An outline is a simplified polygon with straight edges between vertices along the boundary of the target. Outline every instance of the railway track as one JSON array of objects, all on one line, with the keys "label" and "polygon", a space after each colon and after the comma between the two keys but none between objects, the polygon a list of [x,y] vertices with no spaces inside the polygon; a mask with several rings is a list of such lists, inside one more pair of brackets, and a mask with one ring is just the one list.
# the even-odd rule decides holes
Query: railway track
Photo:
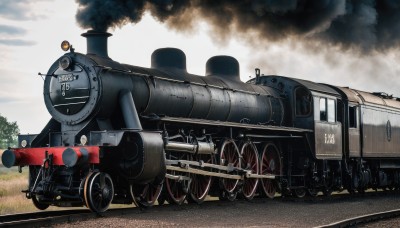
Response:
[{"label": "railway track", "polygon": [[378,221],[400,216],[400,209],[395,209],[397,210],[392,210],[381,212],[358,216],[351,218],[339,221],[325,225],[316,227],[318,228],[343,227],[356,227],[359,225]]},{"label": "railway track", "polygon": [[[138,215],[140,208],[130,207],[132,208],[118,208],[110,209],[106,212],[101,214],[92,213],[87,209],[63,210],[57,211],[43,211],[31,213],[4,215],[0,215],[0,227],[35,227],[52,226],[63,223],[69,223],[77,221],[90,220],[101,217],[105,217],[109,218],[122,215]],[[273,200],[277,204],[285,205],[282,207],[287,207],[290,205],[295,205],[303,204],[305,208],[308,205],[325,205],[336,202],[343,203],[353,203],[354,201],[383,198],[387,196],[396,195],[399,193],[377,192],[368,192],[362,196],[346,194],[335,194],[329,197],[320,196],[316,197],[307,197],[299,199],[291,197],[278,197]],[[321,227],[349,227],[364,223],[386,219],[393,217],[400,216],[400,209],[393,210],[370,214],[363,216],[359,216],[320,226]],[[147,211],[157,213],[165,211],[194,210],[200,208],[194,204],[193,206],[189,205],[169,205],[157,206],[153,208]],[[208,201],[200,207],[204,208],[213,207],[216,205],[221,205],[227,208],[231,205],[235,205],[235,203],[229,202],[213,201]],[[271,199],[254,199],[253,205],[264,204],[268,209],[268,204],[271,205]],[[247,204],[245,200],[238,200],[238,204]]]},{"label": "railway track", "polygon": [[0,227],[17,227],[38,226],[47,226],[56,223],[60,222],[69,221],[75,216],[77,218],[80,216],[88,216],[92,214],[89,211],[84,209],[78,209],[76,210],[71,210],[49,211],[44,211],[28,213],[18,214],[14,214],[4,215],[0,216]]},{"label": "railway track", "polygon": [[114,209],[110,209],[106,212],[101,214],[92,213],[90,210],[86,209],[63,210],[57,211],[44,211],[28,213],[18,214],[0,215],[0,227],[37,227],[50,226],[52,225],[66,222],[77,221],[85,219],[92,219],[105,216],[111,216],[122,215],[128,213],[133,210],[138,210],[138,208],[118,208]]}]

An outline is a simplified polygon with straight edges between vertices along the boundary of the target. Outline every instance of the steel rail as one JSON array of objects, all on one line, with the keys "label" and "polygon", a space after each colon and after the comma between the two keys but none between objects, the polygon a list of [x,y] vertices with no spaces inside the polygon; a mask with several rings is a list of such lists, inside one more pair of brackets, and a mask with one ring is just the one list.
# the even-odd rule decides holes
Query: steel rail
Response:
[{"label": "steel rail", "polygon": [[363,224],[381,220],[400,216],[400,209],[394,209],[396,210],[391,210],[382,212],[374,213],[355,217],[339,221],[325,225],[319,226],[315,228],[317,228],[346,227],[354,227],[360,224]]},{"label": "steel rail", "polygon": [[[141,210],[141,209],[132,205],[132,207],[124,208],[113,208],[103,213],[98,214],[94,213],[87,209],[62,210],[58,211],[42,211],[30,213],[18,214],[0,215],[0,227],[35,227],[52,226],[57,224],[66,223],[96,218],[106,216],[115,216],[129,214],[135,211]],[[369,222],[376,221],[393,217],[400,216],[400,209],[359,216],[325,225],[317,226],[320,227],[345,227],[354,226],[358,224]],[[354,196],[347,194],[339,194],[328,197],[316,197],[322,201],[341,200],[354,199]],[[376,196],[383,196],[389,193],[377,192],[370,192],[365,195]],[[276,197],[283,202],[289,198]],[[218,201],[208,201],[208,203],[213,203]],[[360,196],[360,198],[367,198],[365,196]],[[312,201],[316,200],[311,196]],[[171,205],[163,205],[168,207]]]},{"label": "steel rail", "polygon": [[0,215],[0,227],[23,227],[29,225],[29,226],[34,225],[43,225],[51,223],[54,219],[58,218],[67,217],[67,221],[70,216],[82,214],[90,214],[90,210],[80,209],[71,210],[49,211],[43,211],[26,213],[12,214]]},{"label": "steel rail", "polygon": [[0,227],[38,227],[49,226],[66,222],[77,221],[84,219],[91,219],[99,217],[106,216],[121,215],[126,214],[133,210],[140,210],[133,206],[132,208],[116,208],[110,209],[103,213],[94,213],[87,209],[62,210],[58,211],[43,211],[27,213],[16,214],[0,215]]}]

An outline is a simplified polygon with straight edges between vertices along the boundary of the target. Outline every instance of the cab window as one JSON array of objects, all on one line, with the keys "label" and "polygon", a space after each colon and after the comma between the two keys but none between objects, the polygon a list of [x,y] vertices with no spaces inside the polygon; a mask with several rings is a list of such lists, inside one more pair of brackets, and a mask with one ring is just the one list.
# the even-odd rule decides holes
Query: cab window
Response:
[{"label": "cab window", "polygon": [[327,119],[326,103],[326,98],[320,98],[320,120],[322,121],[326,121]]},{"label": "cab window", "polygon": [[335,112],[336,114],[335,101],[332,99],[328,99],[327,105],[328,111],[328,122],[334,122],[336,121],[336,117]]},{"label": "cab window", "polygon": [[336,122],[336,109],[335,100],[326,98],[320,98],[319,101],[319,120],[321,121]]},{"label": "cab window", "polygon": [[311,99],[311,95],[306,88],[297,88],[295,93],[296,111],[296,115],[299,116],[306,116],[310,114],[311,112],[311,103],[312,105]]},{"label": "cab window", "polygon": [[353,106],[355,107],[349,107],[349,127],[352,128],[357,128],[357,107]]}]

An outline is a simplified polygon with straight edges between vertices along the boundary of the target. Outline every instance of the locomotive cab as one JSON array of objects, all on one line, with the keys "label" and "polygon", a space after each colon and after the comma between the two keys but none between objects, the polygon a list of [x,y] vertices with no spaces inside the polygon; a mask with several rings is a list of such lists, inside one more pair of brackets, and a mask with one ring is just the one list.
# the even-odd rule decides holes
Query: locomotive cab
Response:
[{"label": "locomotive cab", "polygon": [[304,80],[272,75],[273,76],[263,76],[259,78],[259,84],[274,88],[280,93],[285,102],[285,124],[291,126],[298,128],[310,129],[314,131],[314,138],[310,141],[310,145],[313,157],[317,159],[327,159],[340,160],[342,157],[342,134],[341,123],[337,117],[338,103],[341,103],[340,98],[340,94],[328,86]]}]

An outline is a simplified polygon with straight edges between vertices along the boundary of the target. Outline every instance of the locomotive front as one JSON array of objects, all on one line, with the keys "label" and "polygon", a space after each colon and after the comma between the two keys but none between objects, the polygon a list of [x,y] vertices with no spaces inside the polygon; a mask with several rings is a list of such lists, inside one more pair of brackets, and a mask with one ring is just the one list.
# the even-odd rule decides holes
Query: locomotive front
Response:
[{"label": "locomotive front", "polygon": [[99,118],[105,117],[104,111],[100,112],[103,105],[113,110],[115,102],[106,102],[111,99],[103,99],[104,96],[114,98],[118,95],[119,89],[117,83],[112,83],[112,80],[107,81],[108,76],[102,73],[102,65],[108,66],[115,64],[108,56],[107,51],[107,38],[112,34],[101,32],[91,31],[81,35],[87,38],[87,54],[76,53],[72,47],[65,40],[62,44],[62,48],[66,51],[70,48],[70,51],[57,60],[50,68],[44,83],[44,100],[47,108],[52,117],[57,121],[62,124],[71,126],[76,125],[95,116]]},{"label": "locomotive front", "polygon": [[[142,183],[151,182],[156,177],[165,175],[163,148],[163,141],[159,132],[139,132],[141,127],[130,91],[131,87],[131,79],[126,73],[108,72],[107,67],[124,69],[122,65],[109,58],[107,54],[107,38],[112,34],[101,32],[90,31],[81,35],[87,38],[87,54],[77,53],[65,40],[62,44],[63,51],[70,50],[51,65],[44,82],[44,100],[47,108],[52,118],[39,135],[19,135],[19,148],[6,150],[2,156],[2,161],[5,167],[18,166],[29,166],[29,188],[24,191],[38,209],[45,209],[51,205],[60,206],[78,206],[85,205],[92,210],[98,212],[105,211],[113,200],[115,195],[119,194],[126,201],[132,201],[130,186],[131,182]],[[118,116],[112,124],[109,118],[117,109],[121,109],[125,118],[121,120]],[[123,193],[114,188],[113,180],[123,182]],[[115,131],[114,126],[121,122],[129,128],[122,131]],[[102,202],[95,202],[98,197],[103,198]]]},{"label": "locomotive front", "polygon": [[44,83],[44,98],[46,106],[51,116],[59,122],[71,125],[74,125],[81,122],[86,119],[92,114],[96,112],[96,108],[101,94],[100,85],[101,81],[99,79],[95,69],[91,66],[95,65],[94,63],[88,64],[88,62],[92,62],[92,60],[83,55],[71,52],[61,57],[58,61],[53,64],[48,73]]}]

